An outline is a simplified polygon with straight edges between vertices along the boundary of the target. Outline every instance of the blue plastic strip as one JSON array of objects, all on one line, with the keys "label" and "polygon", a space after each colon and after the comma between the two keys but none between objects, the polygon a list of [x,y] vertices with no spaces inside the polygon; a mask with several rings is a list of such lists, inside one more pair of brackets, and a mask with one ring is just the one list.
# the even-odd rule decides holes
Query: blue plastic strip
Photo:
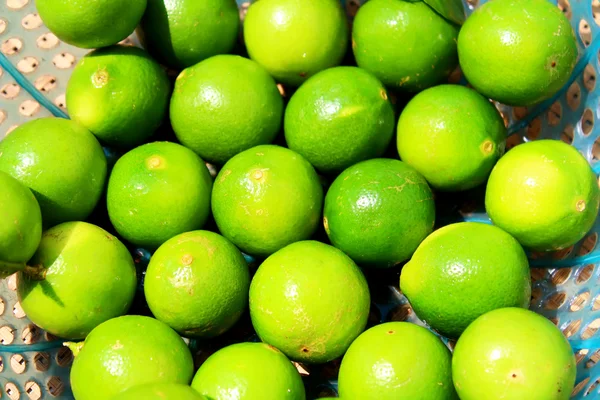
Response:
[{"label": "blue plastic strip", "polygon": [[573,83],[583,72],[590,61],[600,50],[600,35],[597,35],[590,45],[586,48],[584,53],[576,65],[574,71],[566,85],[565,85],[551,98],[537,105],[526,117],[510,126],[508,130],[509,136],[515,134],[528,126],[531,122],[533,120],[545,111],[549,109],[570,87]]},{"label": "blue plastic strip", "polygon": [[42,351],[54,349],[62,347],[64,342],[60,340],[55,341],[38,343],[27,345],[4,345],[0,346],[0,353],[21,353],[35,351]]},{"label": "blue plastic strip", "polygon": [[68,115],[36,89],[34,85],[18,71],[5,55],[0,52],[0,66],[10,75],[14,78],[16,82],[28,92],[34,99],[51,112],[54,116],[68,119]]},{"label": "blue plastic strip", "polygon": [[569,342],[571,346],[574,351],[586,349],[595,349],[600,348],[600,337],[590,339],[582,340],[573,340],[569,339]]},{"label": "blue plastic strip", "polygon": [[600,252],[594,252],[587,255],[578,257],[571,258],[560,260],[530,260],[530,265],[536,267],[561,268],[567,268],[572,267],[578,265],[591,264],[595,264],[600,262]]}]

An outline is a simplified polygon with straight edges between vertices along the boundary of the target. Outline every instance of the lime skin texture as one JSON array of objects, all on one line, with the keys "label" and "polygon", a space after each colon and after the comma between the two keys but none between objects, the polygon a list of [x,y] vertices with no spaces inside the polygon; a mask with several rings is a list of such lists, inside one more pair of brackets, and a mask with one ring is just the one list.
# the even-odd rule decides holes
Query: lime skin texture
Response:
[{"label": "lime skin texture", "polygon": [[312,241],[300,241],[287,246],[266,259],[259,267],[251,283],[250,292],[250,311],[253,327],[262,341],[278,348],[292,360],[315,364],[327,362],[339,357],[345,352],[352,342],[366,327],[370,306],[370,295],[366,280],[362,272],[351,259],[338,249],[320,242]]},{"label": "lime skin texture", "polygon": [[127,248],[115,237],[101,228],[85,222],[67,222],[56,226],[44,232],[38,249],[29,263],[28,267],[18,275],[17,291],[21,305],[26,314],[34,323],[53,335],[68,339],[82,339],[93,329],[104,321],[123,315],[128,311],[133,299],[137,285],[136,271],[133,260]]},{"label": "lime skin texture", "polygon": [[240,27],[239,11],[235,0],[148,0],[148,4],[137,31],[143,45],[157,61],[173,69],[180,70],[193,65],[215,55],[230,53],[236,44]]},{"label": "lime skin texture", "polygon": [[153,142],[138,147],[128,152],[117,161],[110,175],[107,192],[107,206],[110,220],[118,233],[131,243],[153,250],[174,236],[189,231],[200,229],[208,219],[210,212],[210,200],[212,185],[212,179],[206,166],[202,159],[189,149],[176,143],[164,142]]},{"label": "lime skin texture", "polygon": [[445,19],[424,2],[420,1],[386,0],[370,0],[360,7],[354,20],[352,32],[352,48],[358,66],[374,74],[389,88],[406,92],[417,92],[445,81],[458,64],[457,46],[456,41],[459,30],[458,26]]},{"label": "lime skin texture", "polygon": [[505,152],[507,132],[503,119],[491,102],[473,90],[459,85],[440,85],[425,90],[414,97],[403,110],[398,123],[397,148],[401,159],[423,174],[432,187],[440,191],[461,191],[473,188],[484,183],[498,160]]},{"label": "lime skin texture", "polygon": [[128,315],[106,321],[94,329],[86,338],[84,342],[67,344],[76,351],[70,377],[74,397],[78,400],[89,400],[110,399],[118,394],[136,386],[147,384],[165,384],[170,383],[188,385],[193,377],[194,370],[192,354],[183,340],[176,332],[160,321],[146,316]]},{"label": "lime skin texture", "polygon": [[140,21],[147,5],[147,0],[131,0],[127,1],[117,0],[36,0],[35,5],[44,23],[60,40],[77,47],[91,49],[105,47],[116,44],[131,35]]},{"label": "lime skin texture", "polygon": [[149,384],[136,386],[121,393],[112,398],[111,400],[208,400],[206,397],[201,395],[191,387],[186,385],[173,383],[160,383],[156,384]]},{"label": "lime skin texture", "polygon": [[222,334],[237,322],[248,304],[248,293],[250,282],[250,273],[246,262],[242,254],[233,244],[223,237],[215,233],[207,231],[192,231],[175,236],[163,244],[152,256],[145,275],[144,286],[145,298],[154,316],[167,324],[185,337],[211,338]]},{"label": "lime skin texture", "polygon": [[340,368],[338,386],[340,398],[350,400],[385,400],[408,399],[458,400],[452,381],[451,360],[451,353],[441,340],[426,328],[408,322],[389,322],[372,327],[360,335],[352,344],[344,356]]},{"label": "lime skin texture", "polygon": [[212,212],[220,233],[243,251],[251,255],[264,258],[291,243],[310,238],[317,229],[321,216],[323,197],[323,188],[319,178],[313,167],[299,154],[289,149],[273,145],[262,145],[254,147],[236,155],[226,163],[216,177],[212,195]]},{"label": "lime skin texture", "polygon": [[512,399],[545,400],[569,400],[575,384],[577,369],[577,364],[573,350],[561,331],[550,321],[544,317],[531,311],[520,308],[502,308],[487,313],[475,320],[465,331],[456,344],[452,361],[453,381],[461,400],[479,400],[484,398],[489,400]]},{"label": "lime skin texture", "polygon": [[233,398],[252,400],[305,400],[305,390],[302,379],[295,367],[285,355],[275,347],[262,343],[238,343],[226,347],[213,354],[205,361],[197,372],[192,382],[192,387],[209,399],[220,400],[227,400],[232,398],[231,392],[235,394]]},{"label": "lime skin texture", "polygon": [[262,65],[278,82],[297,88],[308,78],[320,71],[339,65],[345,55],[348,44],[348,24],[346,15],[338,0],[262,0],[252,4],[249,8],[244,21],[244,39],[250,58]]},{"label": "lime skin texture", "polygon": [[301,154],[320,172],[334,174],[363,160],[382,156],[393,137],[395,116],[393,107],[383,84],[371,74],[359,68],[342,66],[333,68],[320,72],[308,80],[292,95],[285,112],[284,129],[286,142],[289,148]]},{"label": "lime skin texture", "polygon": [[360,266],[385,268],[393,267],[410,258],[419,245],[433,230],[435,219],[435,206],[432,192],[424,178],[413,168],[401,161],[389,159],[372,159],[357,164],[347,169],[336,178],[326,194],[323,221],[326,232],[332,244],[346,253]]},{"label": "lime skin texture", "polygon": [[107,162],[102,147],[94,136],[86,129],[73,121],[60,118],[40,118],[28,122],[18,127],[0,142],[0,170],[14,177],[31,190],[35,196],[41,208],[44,230],[62,222],[86,220],[97,204],[104,190],[107,171]]},{"label": "lime skin texture", "polygon": [[486,189],[485,200],[486,210],[494,224],[511,234],[526,248],[539,251],[551,251],[567,248],[582,239],[592,227],[597,217],[600,204],[600,189],[595,175],[587,161],[576,148],[561,141],[553,140],[537,140],[516,146],[500,159],[492,171]]},{"label": "lime skin texture", "polygon": [[25,267],[25,263],[33,256],[40,242],[42,233],[42,218],[39,205],[32,192],[17,180],[4,172],[0,172],[0,280]]},{"label": "lime skin texture", "polygon": [[472,321],[489,311],[505,307],[529,307],[531,293],[531,282],[529,264],[526,254],[521,246],[512,236],[495,226],[482,223],[467,222],[448,225],[435,231],[421,243],[409,262],[401,269],[400,288],[410,302],[416,314],[438,332],[449,338],[458,338]]},{"label": "lime skin texture", "polygon": [[236,55],[220,55],[212,57],[181,72],[176,81],[170,107],[170,118],[175,134],[180,142],[197,153],[204,160],[222,165],[235,155],[254,146],[271,143],[280,131],[283,116],[284,102],[273,78],[256,62]]},{"label": "lime skin texture", "polygon": [[465,22],[458,37],[458,52],[461,68],[467,80],[479,92],[489,98],[511,106],[531,106],[551,97],[568,82],[576,63],[578,54],[577,43],[573,29],[569,21],[562,11],[552,3],[544,0],[493,0],[479,7]]},{"label": "lime skin texture", "polygon": [[83,57],[72,72],[67,88],[66,97],[70,118],[89,129],[102,143],[123,149],[130,149],[141,144],[149,139],[164,120],[167,114],[171,88],[171,84],[165,70],[143,50],[136,47],[119,45],[96,50]]}]

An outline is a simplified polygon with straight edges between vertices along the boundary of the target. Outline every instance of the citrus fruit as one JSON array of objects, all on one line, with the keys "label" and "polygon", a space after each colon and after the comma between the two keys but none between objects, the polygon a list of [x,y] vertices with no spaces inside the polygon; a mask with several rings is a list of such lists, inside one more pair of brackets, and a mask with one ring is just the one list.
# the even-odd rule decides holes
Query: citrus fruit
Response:
[{"label": "citrus fruit", "polygon": [[56,336],[68,339],[81,339],[102,322],[126,313],[131,305],[137,285],[136,272],[132,257],[126,247],[116,238],[101,228],[85,222],[68,222],[56,226],[44,232],[38,249],[25,270],[19,273],[17,289],[21,306],[29,318],[38,326]]},{"label": "citrus fruit", "polygon": [[24,267],[26,262],[33,256],[41,240],[42,228],[42,222],[39,204],[30,190],[10,175],[0,171],[0,280]]},{"label": "citrus fruit", "polygon": [[35,5],[45,25],[61,40],[67,43],[78,47],[91,49],[109,46],[121,41],[128,37],[133,32],[140,21],[146,7],[146,0],[133,0],[125,2],[121,0],[36,0]]},{"label": "citrus fruit", "polygon": [[592,227],[597,216],[600,202],[600,191],[595,175],[584,157],[573,147],[561,141],[547,140],[539,140],[516,146],[503,157],[492,171],[487,185],[485,198],[486,210],[494,224],[511,234],[525,247],[539,251],[564,249],[582,239]]},{"label": "citrus fruit", "polygon": [[318,176],[311,165],[301,156],[293,151],[282,147],[271,145],[262,145],[247,150],[235,156],[225,164],[216,178],[212,195],[212,209],[214,218],[221,233],[243,251],[253,255],[265,257],[291,243],[309,238],[317,229],[322,208],[323,190]]},{"label": "citrus fruit", "polygon": [[238,398],[246,400],[305,400],[305,391],[302,380],[296,369],[283,353],[276,348],[263,343],[238,343],[224,348],[211,355],[202,365],[193,379],[192,387],[212,400],[228,400],[234,398]]},{"label": "citrus fruit", "polygon": [[399,0],[371,0],[360,7],[354,21],[352,32],[352,47],[358,66],[374,74],[388,87],[411,92],[416,92],[445,81],[458,64],[456,43],[459,27],[444,19],[424,2],[418,2]]},{"label": "citrus fruit", "polygon": [[434,188],[443,191],[452,191],[467,190],[484,183],[496,162],[504,154],[507,132],[502,118],[491,102],[473,90],[459,85],[441,85],[426,90],[416,95],[403,110],[398,123],[397,147],[401,159],[421,173]]},{"label": "citrus fruit", "polygon": [[193,362],[191,353],[180,336],[165,324],[153,318],[142,316],[127,315],[109,320],[96,327],[87,337],[83,343],[73,344],[75,357],[71,372],[70,379],[74,397],[78,400],[110,399],[117,394],[139,385],[171,383],[188,384],[193,376]]},{"label": "citrus fruit", "polygon": [[433,328],[445,336],[452,338],[458,337],[471,322],[484,313],[498,308],[509,307],[529,307],[531,291],[530,272],[526,254],[516,240],[508,234],[495,226],[479,223],[466,222],[448,225],[434,232],[421,243],[411,259],[402,269],[399,286],[410,302],[416,314]]},{"label": "citrus fruit", "polygon": [[340,171],[360,161],[380,156],[385,152],[393,136],[395,116],[394,111],[384,87],[379,80],[369,73],[356,67],[336,67],[317,73],[298,89],[291,98],[285,112],[285,137],[288,147],[304,156],[318,170],[325,172],[333,172]]},{"label": "citrus fruit", "polygon": [[494,0],[481,6],[467,19],[460,32],[458,39],[458,52],[462,71],[469,82],[474,88],[485,96],[506,104],[517,106],[529,106],[549,98],[567,83],[577,61],[578,51],[575,35],[568,19],[554,4],[545,0]]},{"label": "citrus fruit", "polygon": [[348,26],[346,16],[338,0],[262,0],[251,5],[246,15],[243,28],[245,42],[249,56],[265,68],[277,81],[293,86],[298,86],[309,77],[320,71],[340,64],[346,52],[348,39]]},{"label": "citrus fruit", "polygon": [[107,163],[102,148],[96,139],[89,131],[73,121],[59,118],[40,118],[28,122],[18,127],[0,142],[0,170],[9,174],[31,189],[37,200],[41,209],[44,227],[48,228],[62,222],[86,219],[94,209],[104,189],[107,171]]},{"label": "citrus fruit", "polygon": [[238,8],[235,0],[148,0],[148,4],[138,30],[142,42],[145,48],[160,62],[173,68],[180,69],[186,68],[212,56],[231,52],[237,42],[240,22]]},{"label": "citrus fruit", "polygon": [[185,336],[208,338],[216,336],[228,330],[240,317],[247,305],[250,280],[249,269],[241,252],[229,241],[216,233],[205,231],[193,231],[176,236],[164,243],[153,255],[147,268],[144,284],[145,297],[154,316]]},{"label": "citrus fruit", "polygon": [[528,310],[517,308],[503,308],[485,314],[474,321],[465,331],[456,344],[452,364],[454,384],[461,400],[499,399],[564,400],[570,399],[576,377],[577,365],[571,346],[557,327],[544,317]]},{"label": "citrus fruit", "polygon": [[159,383],[157,384],[149,384],[136,386],[121,393],[120,393],[110,400],[194,400],[207,400],[207,397],[201,395],[189,386],[181,384],[169,383]]},{"label": "citrus fruit", "polygon": [[283,101],[275,82],[263,68],[253,61],[239,56],[229,55],[220,55],[208,59],[183,71],[177,79],[171,102],[170,116],[174,131],[179,141],[208,161],[223,164],[235,155],[254,146],[272,142],[280,129],[283,113]]},{"label": "citrus fruit", "polygon": [[91,131],[100,140],[112,146],[124,148],[130,148],[140,144],[149,138],[159,126],[166,115],[170,93],[170,82],[165,71],[141,49],[128,46],[113,46],[96,50],[83,57],[74,69],[67,87],[66,98],[70,117]]},{"label": "citrus fruit", "polygon": [[178,144],[166,142],[156,142],[143,145],[127,153],[116,162],[109,180],[107,195],[107,206],[110,219],[118,233],[131,243],[151,249],[156,249],[163,243],[177,234],[201,228],[208,218],[210,211],[210,198],[212,179],[203,161],[192,151]]},{"label": "citrus fruit", "polygon": [[323,223],[328,236],[332,244],[342,250],[361,266],[382,267],[391,267],[408,259],[421,243],[433,230],[435,219],[435,206],[432,192],[424,178],[414,169],[401,161],[389,159],[374,159],[359,163],[347,169],[338,176],[328,190],[325,200]]},{"label": "citrus fruit", "polygon": [[452,381],[451,364],[451,353],[439,338],[425,328],[406,322],[389,322],[371,328],[360,335],[352,344],[344,356],[339,372],[338,391],[342,399],[373,400],[418,399],[441,400],[457,399]]},{"label": "citrus fruit", "polygon": [[330,361],[341,356],[355,339],[365,328],[370,308],[370,296],[367,283],[361,271],[352,260],[341,251],[331,246],[315,241],[301,241],[287,246],[266,259],[259,267],[251,283],[250,290],[250,312],[253,326],[261,340],[278,348],[293,360],[311,363],[321,363]]}]

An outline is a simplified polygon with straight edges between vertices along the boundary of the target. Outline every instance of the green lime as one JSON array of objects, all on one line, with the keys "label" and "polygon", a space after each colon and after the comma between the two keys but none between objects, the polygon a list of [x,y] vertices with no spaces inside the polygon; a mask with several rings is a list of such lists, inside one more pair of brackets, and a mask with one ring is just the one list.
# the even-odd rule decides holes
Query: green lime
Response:
[{"label": "green lime", "polygon": [[219,55],[206,60],[183,71],[177,79],[171,102],[170,116],[174,131],[179,141],[208,161],[223,164],[236,154],[255,146],[272,142],[280,130],[284,106],[283,101],[275,82],[263,68],[253,61],[239,56],[229,55]]},{"label": "green lime", "polygon": [[207,220],[210,212],[210,200],[212,180],[205,164],[194,152],[178,144],[167,142],[154,142],[136,148],[127,153],[117,161],[110,176],[107,194],[107,206],[110,219],[118,233],[131,243],[151,249],[155,249],[172,237],[181,233],[201,228]]},{"label": "green lime", "polygon": [[525,252],[514,238],[497,227],[488,224],[467,222],[448,225],[436,231],[425,239],[418,248],[411,259],[402,269],[400,280],[400,288],[410,302],[416,314],[433,328],[445,336],[452,338],[458,337],[471,322],[484,313],[498,308],[509,307],[529,307],[531,288],[529,265]]},{"label": "green lime", "polygon": [[167,112],[171,84],[165,71],[140,48],[126,46],[114,46],[94,51],[83,57],[74,69],[67,87],[66,98],[70,117],[88,129],[102,141],[112,146],[130,148],[139,145],[148,139],[163,121]]},{"label": "green lime", "polygon": [[208,338],[222,334],[238,320],[247,306],[250,281],[249,269],[241,252],[229,241],[216,233],[205,231],[193,231],[176,236],[164,243],[153,255],[146,271],[144,289],[146,299],[154,316],[185,336]]},{"label": "green lime", "polygon": [[140,21],[146,7],[146,0],[130,0],[125,2],[121,0],[36,0],[35,5],[45,25],[61,40],[67,43],[78,47],[91,49],[109,46],[118,43],[131,35]]},{"label": "green lime", "polygon": [[77,344],[69,343],[74,350],[75,359],[71,371],[70,379],[74,397],[78,400],[88,400],[109,399],[126,390],[140,385],[170,383],[189,384],[193,375],[193,360],[190,351],[180,336],[165,324],[155,319],[143,316],[128,315],[109,320],[99,325],[86,337],[85,342]]},{"label": "green lime", "polygon": [[578,52],[575,35],[568,19],[554,4],[545,0],[494,0],[483,5],[470,16],[462,27],[458,40],[458,51],[461,68],[470,84],[483,95],[503,103],[515,106],[529,106],[549,98],[568,82],[577,60]]},{"label": "green lime", "polygon": [[592,227],[597,217],[600,203],[600,191],[596,177],[586,160],[575,148],[561,141],[549,140],[539,140],[516,146],[501,159],[491,173],[487,186],[485,198],[486,210],[493,222],[516,238],[523,246],[535,250],[542,251],[563,249],[579,241]]},{"label": "green lime", "polygon": [[433,230],[435,219],[435,205],[432,192],[424,178],[414,169],[401,161],[389,159],[374,159],[359,163],[347,169],[337,177],[328,190],[325,201],[323,222],[331,243],[346,253],[361,266],[382,267],[391,267],[408,259],[421,243]]},{"label": "green lime", "polygon": [[406,322],[389,322],[372,327],[359,336],[352,344],[344,356],[339,373],[338,390],[341,398],[345,400],[386,400],[409,399],[446,400],[458,399],[452,383],[451,360],[451,353],[439,338],[425,328]]},{"label": "green lime", "polygon": [[291,98],[285,112],[285,138],[289,148],[301,154],[317,169],[324,172],[333,172],[340,171],[360,161],[381,156],[387,148],[393,136],[395,115],[386,90],[379,80],[369,73],[356,67],[336,67],[321,72],[312,77],[298,89]]},{"label": "green lime", "polygon": [[570,345],[558,328],[546,318],[531,311],[518,308],[504,308],[489,312],[475,320],[465,331],[456,344],[452,364],[454,384],[461,400],[489,400],[512,399],[543,400],[566,400],[570,398],[575,382],[577,369],[576,360]]},{"label": "green lime", "polygon": [[273,145],[261,145],[245,151],[235,156],[225,164],[216,178],[212,195],[212,209],[214,218],[221,233],[243,251],[253,255],[265,257],[291,243],[309,238],[317,229],[321,215],[323,196],[323,190],[318,176],[313,168],[303,157],[291,150]]},{"label": "green lime", "polygon": [[19,274],[18,289],[19,300],[24,311],[32,321],[43,329],[56,336],[68,339],[81,339],[102,322],[126,313],[131,305],[137,287],[136,272],[133,260],[128,250],[118,239],[99,227],[83,222],[68,222],[56,226],[44,232],[39,248],[29,263],[29,267]]},{"label": "green lime", "polygon": [[456,41],[459,27],[446,20],[422,1],[386,0],[371,0],[360,7],[354,21],[352,33],[352,46],[358,66],[373,73],[388,87],[411,92],[416,92],[445,81],[458,64]]},{"label": "green lime", "polygon": [[39,204],[30,190],[10,175],[0,171],[0,219],[0,279],[4,278],[18,270],[22,269],[35,252],[40,242],[42,233],[42,219]]},{"label": "green lime", "polygon": [[398,123],[397,147],[401,159],[421,173],[434,188],[443,191],[457,191],[470,189],[485,182],[498,159],[504,154],[507,134],[503,119],[492,103],[472,89],[457,85],[441,85],[426,90],[416,95],[403,110]]},{"label": "green lime", "polygon": [[278,348],[293,360],[311,363],[324,363],[339,357],[345,352],[352,342],[365,328],[370,308],[370,295],[366,280],[361,271],[352,260],[341,251],[331,246],[315,241],[301,241],[290,245],[280,250],[265,260],[258,269],[252,281],[250,289],[250,312],[253,325],[261,340]]},{"label": "green lime", "polygon": [[158,383],[154,384],[139,385],[118,394],[114,397],[110,400],[209,400],[204,396],[200,395],[197,391],[186,385],[173,383]]},{"label": "green lime", "polygon": [[98,202],[104,189],[107,171],[107,162],[102,148],[96,139],[87,129],[72,121],[59,118],[39,118],[26,123],[18,127],[0,142],[0,170],[9,174],[31,189],[37,200],[41,209],[44,227],[48,228],[62,222],[84,220],[89,216]]},{"label": "green lime", "polygon": [[309,77],[320,71],[340,64],[346,52],[348,39],[348,25],[346,16],[338,0],[262,0],[252,4],[248,10],[244,23],[244,39],[250,57],[261,65],[278,81],[293,86],[299,86]]},{"label": "green lime", "polygon": [[139,28],[138,33],[145,48],[160,62],[173,68],[180,69],[186,68],[214,55],[228,53],[232,51],[238,39],[240,21],[238,8],[235,0],[148,0],[148,4]]},{"label": "green lime", "polygon": [[202,365],[193,379],[192,387],[212,400],[230,400],[234,399],[255,400],[305,400],[305,391],[302,380],[296,369],[283,353],[276,348],[263,343],[238,343],[224,348],[211,355]]}]

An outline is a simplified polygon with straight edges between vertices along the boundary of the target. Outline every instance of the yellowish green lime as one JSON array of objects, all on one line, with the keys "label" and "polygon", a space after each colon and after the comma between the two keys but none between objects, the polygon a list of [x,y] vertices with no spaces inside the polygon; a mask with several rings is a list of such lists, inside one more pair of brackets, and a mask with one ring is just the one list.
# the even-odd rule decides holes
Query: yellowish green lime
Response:
[{"label": "yellowish green lime", "polygon": [[244,24],[244,39],[250,57],[264,67],[277,81],[293,86],[298,86],[311,76],[320,71],[340,64],[345,54],[348,42],[348,28],[346,16],[338,0],[261,0],[252,4],[248,10]]},{"label": "yellowish green lime", "polygon": [[529,265],[525,252],[516,240],[498,227],[482,223],[467,222],[448,225],[439,229],[426,238],[419,246],[411,259],[402,269],[400,280],[400,288],[410,302],[417,316],[443,335],[452,338],[457,338],[472,321],[489,311],[505,307],[518,307],[527,308],[530,302],[531,286]]},{"label": "yellowish green lime", "polygon": [[70,380],[74,396],[78,400],[90,400],[109,399],[118,394],[136,386],[147,384],[189,384],[192,378],[194,369],[192,356],[187,346],[180,336],[165,324],[153,318],[143,316],[129,315],[112,319],[98,326],[88,335],[83,343],[69,345],[74,351],[75,358],[70,375]]},{"label": "yellowish green lime", "polygon": [[205,163],[193,151],[178,144],[167,142],[155,142],[140,146],[122,156],[115,165],[110,176],[107,193],[107,204],[109,217],[117,232],[131,243],[154,250],[171,238],[181,233],[202,228],[208,218],[210,211],[210,200],[212,180]]},{"label": "yellowish green lime", "polygon": [[370,0],[360,7],[353,24],[352,35],[352,47],[358,66],[374,74],[388,87],[410,92],[417,92],[445,81],[458,64],[457,47],[456,41],[460,27],[445,19],[423,1],[385,0]]},{"label": "yellowish green lime", "polygon": [[27,315],[35,324],[53,335],[67,339],[83,339],[98,325],[108,320],[125,314],[129,309],[137,288],[136,271],[133,260],[127,248],[115,237],[97,226],[84,222],[68,222],[56,226],[44,232],[40,245],[26,269],[19,273],[17,286],[20,304]]},{"label": "yellowish green lime", "polygon": [[35,196],[41,209],[44,228],[48,228],[63,222],[84,220],[92,213],[104,190],[107,171],[107,162],[102,148],[95,137],[86,129],[74,121],[60,118],[40,118],[28,122],[18,127],[0,142],[0,171],[8,173],[30,189]]},{"label": "yellowish green lime", "polygon": [[0,279],[5,277],[24,267],[24,263],[28,261],[34,254],[40,242],[42,233],[42,219],[39,205],[31,191],[17,180],[4,172],[0,172]]},{"label": "yellowish green lime", "polygon": [[109,46],[118,43],[131,35],[141,19],[147,4],[147,0],[130,0],[126,2],[119,0],[36,0],[35,5],[45,25],[61,40],[67,43],[78,47],[91,49]]},{"label": "yellowish green lime", "polygon": [[254,147],[235,156],[225,164],[216,178],[212,195],[212,209],[214,218],[221,233],[243,251],[255,256],[266,257],[289,244],[298,241],[308,239],[316,230],[320,221],[323,198],[323,190],[319,178],[314,169],[302,156],[291,150],[273,145],[263,145]]},{"label": "yellowish green lime", "polygon": [[91,131],[100,140],[108,145],[124,148],[131,148],[141,144],[149,138],[163,121],[167,113],[171,85],[165,70],[144,51],[136,47],[126,46],[113,46],[93,51],[82,58],[71,74],[66,93],[66,98],[70,117]]},{"label": "yellowish green lime", "polygon": [[389,100],[387,91],[381,82],[371,74],[358,68],[345,66],[332,68],[321,72],[312,77],[295,92],[288,103],[285,114],[285,137],[288,147],[304,156],[318,170],[324,172],[338,172],[356,163],[367,159],[381,156],[387,148],[393,136],[395,116],[393,107]]},{"label": "yellowish green lime", "polygon": [[361,271],[352,260],[341,251],[331,246],[315,241],[302,241],[290,245],[276,252],[261,264],[252,281],[250,289],[250,312],[253,325],[261,340],[278,348],[293,360],[311,363],[322,363],[330,361],[341,356],[355,339],[365,328],[370,308],[370,295],[366,280]]},{"label": "yellowish green lime", "polygon": [[152,256],[145,275],[144,286],[145,297],[154,316],[167,324],[184,336],[192,337],[209,338],[222,334],[238,320],[247,306],[250,281],[250,273],[243,255],[233,244],[223,237],[215,233],[207,231],[192,231],[175,236],[162,245]]},{"label": "yellowish green lime", "polygon": [[211,355],[202,365],[193,379],[192,387],[211,400],[230,400],[236,398],[247,400],[305,400],[305,389],[301,378],[297,370],[287,357],[275,347],[262,343],[238,343],[224,348]]},{"label": "yellowish green lime", "polygon": [[458,400],[452,381],[451,360],[451,353],[438,337],[423,327],[408,322],[389,322],[371,328],[360,335],[352,344],[344,356],[339,372],[338,389],[341,398],[347,400],[386,400],[407,399]]},{"label": "yellowish green lime", "polygon": [[458,53],[462,70],[469,83],[478,91],[485,96],[506,104],[516,106],[529,106],[549,98],[565,85],[570,77],[576,63],[578,54],[577,43],[571,23],[564,14],[554,3],[543,0],[494,0],[486,3],[480,7],[467,19],[460,32],[458,39]]},{"label": "yellowish green lime", "polygon": [[237,41],[240,25],[239,11],[235,0],[148,0],[148,4],[137,32],[144,46],[157,61],[174,69],[184,69],[215,55],[231,53]]},{"label": "yellowish green lime", "polygon": [[426,90],[415,96],[403,110],[398,123],[397,145],[400,158],[421,173],[434,188],[443,191],[456,191],[470,189],[485,182],[498,159],[504,154],[507,134],[503,119],[491,102],[473,90],[459,85],[441,85]]},{"label": "yellowish green lime", "polygon": [[512,149],[500,160],[491,173],[487,186],[485,200],[486,210],[493,222],[516,238],[522,245],[533,250],[546,251],[563,249],[579,241],[592,227],[597,217],[600,204],[600,191],[596,177],[585,158],[573,147],[561,141],[551,140],[540,140],[519,145]]},{"label": "yellowish green lime", "polygon": [[465,331],[456,344],[452,362],[453,380],[461,400],[490,400],[513,399],[544,400],[570,400],[576,379],[577,365],[573,350],[561,331],[548,319],[531,311],[519,308],[503,308],[485,314],[474,321]]},{"label": "yellowish green lime", "polygon": [[184,70],[177,78],[170,108],[170,118],[175,134],[180,142],[200,155],[204,160],[222,165],[235,155],[254,146],[271,143],[280,130],[283,116],[283,99],[273,79],[260,65],[246,58],[232,55],[220,55],[208,59]]}]

